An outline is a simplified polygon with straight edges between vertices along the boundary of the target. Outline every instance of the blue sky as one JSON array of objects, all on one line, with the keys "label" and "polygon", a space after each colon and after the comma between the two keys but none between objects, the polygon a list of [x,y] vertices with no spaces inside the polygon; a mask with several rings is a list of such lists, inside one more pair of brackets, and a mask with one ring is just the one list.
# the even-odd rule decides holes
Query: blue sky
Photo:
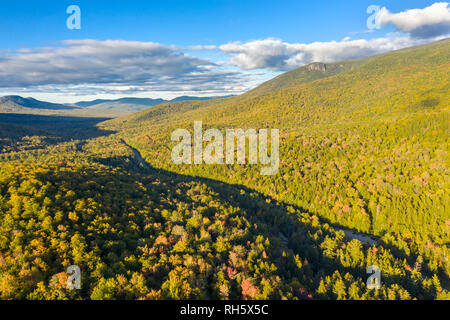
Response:
[{"label": "blue sky", "polygon": [[[0,94],[18,94],[64,102],[89,98],[126,96],[171,97],[184,94],[215,95],[240,93],[276,75],[319,59],[326,62],[359,57],[435,40],[448,36],[450,21],[450,6],[445,2],[412,0],[386,1],[300,1],[236,0],[166,1],[102,1],[17,1],[0,2]],[[81,30],[69,30],[66,25],[68,5],[78,5],[81,10]],[[370,15],[365,11],[372,4],[380,5],[381,28],[368,30],[367,21]]]}]

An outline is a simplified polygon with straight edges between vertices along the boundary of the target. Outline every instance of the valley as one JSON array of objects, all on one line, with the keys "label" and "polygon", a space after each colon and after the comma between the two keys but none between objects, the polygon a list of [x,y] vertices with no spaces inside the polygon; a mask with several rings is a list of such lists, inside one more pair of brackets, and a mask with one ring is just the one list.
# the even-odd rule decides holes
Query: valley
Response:
[{"label": "valley", "polygon": [[[450,299],[450,246],[449,112],[450,90],[450,43],[449,39],[361,59],[316,66],[306,66],[283,74],[242,95],[208,100],[168,101],[122,117],[104,115],[76,117],[71,113],[41,115],[0,113],[0,298],[5,299],[418,299]],[[170,137],[175,129],[189,129],[200,119],[206,128],[218,128],[223,133],[232,128],[261,128],[278,129],[280,133],[280,170],[273,176],[259,175],[260,166],[205,164],[173,164],[170,151],[176,144]],[[68,291],[64,285],[66,268],[72,264],[79,265],[86,280],[79,291]],[[367,266],[378,265],[382,274],[382,289],[372,291],[366,287]]]}]

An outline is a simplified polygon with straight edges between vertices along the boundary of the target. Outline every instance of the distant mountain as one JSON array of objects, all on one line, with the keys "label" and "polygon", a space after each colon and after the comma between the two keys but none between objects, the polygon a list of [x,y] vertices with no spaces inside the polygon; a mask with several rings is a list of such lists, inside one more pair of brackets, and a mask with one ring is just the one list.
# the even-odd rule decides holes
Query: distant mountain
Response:
[{"label": "distant mountain", "polygon": [[0,98],[0,113],[36,114],[39,115],[48,114],[52,114],[72,116],[105,116],[114,117],[126,115],[146,109],[163,103],[170,102],[199,101],[203,101],[213,99],[224,98],[226,97],[203,97],[183,96],[170,100],[146,98],[142,98],[126,97],[114,100],[98,99],[91,101],[82,101],[72,104],[60,104],[42,101],[37,100],[33,98],[26,98],[19,96],[5,96]]},{"label": "distant mountain", "polygon": [[204,97],[186,96],[181,96],[173,99],[167,102],[174,102],[193,101],[204,101],[214,99],[218,99],[232,97],[232,95],[227,95],[229,96],[224,96],[208,97]]},{"label": "distant mountain", "polygon": [[0,112],[7,113],[20,113],[31,112],[36,109],[43,110],[72,110],[76,108],[70,105],[58,104],[47,102],[37,100],[33,98],[26,98],[19,96],[5,96],[0,98]]},{"label": "distant mountain", "polygon": [[143,98],[137,98],[127,97],[113,100],[109,100],[99,99],[92,101],[83,101],[75,103],[76,106],[89,109],[89,110],[99,112],[104,112],[122,114],[127,114],[137,112],[163,103],[170,102],[198,101],[202,101],[214,99],[224,98],[226,97],[205,97],[185,96],[181,96],[170,100],[159,99]]},{"label": "distant mountain", "polygon": [[202,101],[221,98],[225,98],[230,96],[216,97],[205,97],[185,96],[181,96],[170,100],[159,99],[145,98],[138,98],[128,97],[117,99],[111,100],[99,99],[91,101],[83,101],[75,103],[76,106],[83,107],[91,107],[107,103],[111,104],[126,105],[139,105],[149,107],[159,104],[167,102],[198,101]]},{"label": "distant mountain", "polygon": [[75,103],[76,106],[83,107],[90,107],[106,103],[119,104],[133,104],[145,106],[149,107],[152,106],[162,103],[167,102],[166,100],[162,99],[140,98],[123,98],[119,99],[111,100],[99,99],[91,101],[83,101]]}]

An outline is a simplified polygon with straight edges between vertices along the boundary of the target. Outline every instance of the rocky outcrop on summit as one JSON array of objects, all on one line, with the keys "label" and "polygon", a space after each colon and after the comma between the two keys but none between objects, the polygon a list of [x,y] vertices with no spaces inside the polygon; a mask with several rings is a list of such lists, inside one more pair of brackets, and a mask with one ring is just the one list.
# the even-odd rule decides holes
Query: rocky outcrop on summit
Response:
[{"label": "rocky outcrop on summit", "polygon": [[322,63],[313,63],[309,65],[308,68],[309,71],[318,71],[325,72],[326,70],[326,64]]}]

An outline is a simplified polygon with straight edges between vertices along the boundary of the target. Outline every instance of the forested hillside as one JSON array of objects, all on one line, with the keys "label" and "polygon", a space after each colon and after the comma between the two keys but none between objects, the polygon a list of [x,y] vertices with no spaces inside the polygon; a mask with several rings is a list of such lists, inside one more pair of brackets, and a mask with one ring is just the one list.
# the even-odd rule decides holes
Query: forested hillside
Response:
[{"label": "forested hillside", "polygon": [[[9,121],[1,122],[0,187],[0,299],[354,299],[450,299],[449,286],[450,264],[448,260],[450,237],[449,162],[448,152],[450,40],[330,66],[324,71],[306,67],[281,76],[269,83],[241,96],[207,101],[170,102],[130,116],[101,123],[85,123],[85,134],[70,138],[74,128],[31,128]],[[171,160],[171,134],[176,127],[191,130],[195,120],[201,120],[206,128],[280,128],[280,171],[274,176],[261,176],[257,165],[174,165]],[[70,291],[66,286],[66,268],[73,263],[81,267],[83,289]],[[378,265],[382,275],[382,289],[372,291],[366,287],[366,267]],[[353,239],[357,234],[374,238],[370,242]],[[10,134],[18,128],[22,133]]]},{"label": "forested hillside", "polygon": [[[347,70],[321,79],[292,86],[292,75],[305,73],[305,67],[271,81],[284,89],[258,94],[251,93],[219,101],[170,105],[106,123],[106,128],[120,130],[120,135],[144,154],[147,161],[156,167],[196,176],[202,176],[247,186],[284,203],[294,205],[335,225],[374,235],[395,252],[401,253],[413,264],[416,259],[427,261],[423,266],[446,282],[450,273],[449,247],[450,218],[448,156],[450,83],[449,79],[450,41],[446,40],[427,45],[389,53],[346,63]],[[192,129],[192,123],[200,118],[207,128],[279,128],[282,134],[280,145],[280,172],[272,177],[259,176],[256,166],[175,166],[170,159],[170,150],[174,143],[170,141],[170,135],[174,128]]]}]

